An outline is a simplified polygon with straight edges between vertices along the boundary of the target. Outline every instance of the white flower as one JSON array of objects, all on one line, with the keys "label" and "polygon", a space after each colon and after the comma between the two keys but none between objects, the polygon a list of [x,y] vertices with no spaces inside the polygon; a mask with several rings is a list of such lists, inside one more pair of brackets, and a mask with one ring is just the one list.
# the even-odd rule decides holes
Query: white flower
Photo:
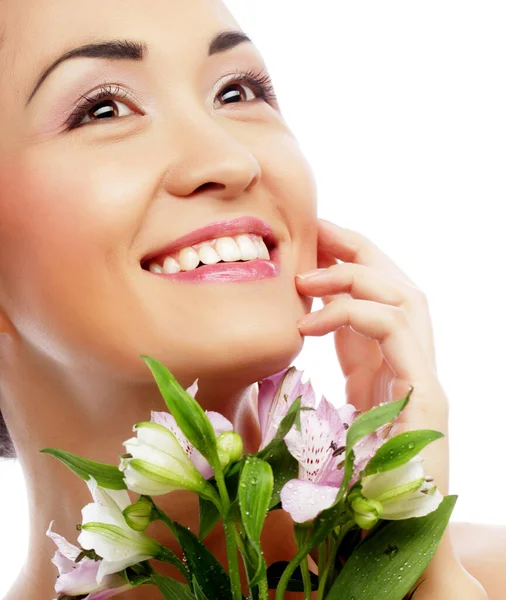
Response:
[{"label": "white flower", "polygon": [[107,575],[99,585],[96,580],[100,562],[85,557],[77,563],[75,561],[81,553],[81,549],[68,542],[64,537],[52,531],[53,520],[49,526],[46,535],[51,538],[58,548],[55,553],[52,561],[58,569],[59,574],[54,588],[59,597],[71,597],[88,595],[86,600],[104,600],[134,587],[118,574]]},{"label": "white flower", "polygon": [[130,503],[130,499],[126,490],[116,491],[102,489],[91,476],[87,483],[95,502],[86,505],[82,510],[82,528],[78,541],[82,548],[89,550],[93,549],[102,559],[97,575],[97,583],[101,583],[103,578],[110,573],[116,573],[128,567],[156,556],[161,550],[160,544],[143,533],[135,531],[128,526],[122,512]]},{"label": "white flower", "polygon": [[423,459],[418,455],[398,468],[363,477],[361,494],[366,498],[380,502],[383,507],[381,518],[387,520],[400,520],[415,517],[422,517],[436,510],[443,499],[442,495],[429,477],[425,477],[422,465]]},{"label": "white flower", "polygon": [[133,426],[138,438],[131,438],[124,442],[128,454],[121,459],[120,470],[124,472],[126,485],[131,490],[140,494],[149,495],[158,495],[165,494],[178,489],[184,489],[196,492],[202,492],[208,485],[202,475],[194,465],[174,434],[166,427],[154,422],[143,422]]}]

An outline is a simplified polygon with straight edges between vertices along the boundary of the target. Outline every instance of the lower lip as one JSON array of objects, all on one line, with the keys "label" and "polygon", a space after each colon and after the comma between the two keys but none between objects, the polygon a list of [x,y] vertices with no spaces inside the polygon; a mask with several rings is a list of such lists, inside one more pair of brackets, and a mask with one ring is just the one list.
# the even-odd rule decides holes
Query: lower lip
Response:
[{"label": "lower lip", "polygon": [[189,271],[181,271],[175,274],[153,273],[152,274],[171,281],[178,281],[189,283],[221,283],[254,281],[277,277],[280,275],[278,259],[278,248],[271,250],[271,260],[257,259],[249,261],[228,263],[224,262],[211,265],[204,265],[193,270]]}]

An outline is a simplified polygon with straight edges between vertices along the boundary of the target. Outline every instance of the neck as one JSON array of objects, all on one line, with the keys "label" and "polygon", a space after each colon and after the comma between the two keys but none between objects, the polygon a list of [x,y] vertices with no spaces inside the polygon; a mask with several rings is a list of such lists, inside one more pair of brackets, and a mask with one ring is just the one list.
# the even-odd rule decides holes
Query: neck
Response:
[{"label": "neck", "polygon": [[[91,385],[89,380],[70,380],[61,373],[55,374],[44,365],[32,363],[14,379],[2,381],[2,411],[16,447],[25,478],[30,516],[29,545],[26,564],[6,600],[31,597],[35,588],[42,599],[54,597],[53,589],[57,571],[50,562],[56,548],[46,534],[49,523],[54,520],[53,530],[67,538],[72,543],[77,544],[76,524],[81,523],[81,508],[92,500],[85,483],[54,458],[39,452],[42,448],[51,447],[68,451],[89,459],[117,465],[124,450],[122,443],[132,435],[132,426],[141,421],[150,420],[150,410],[163,411],[167,409],[154,380],[139,386],[114,384],[104,381]],[[218,411],[232,422],[236,431],[242,436],[246,453],[257,451],[260,441],[260,433],[256,416],[256,387],[252,381],[248,385],[222,377],[219,382],[199,377],[199,388],[196,398],[204,409]],[[155,501],[171,518],[198,532],[198,503],[196,495],[185,492],[174,492],[168,495],[156,497]],[[178,553],[177,545],[168,531],[154,523],[148,533]],[[209,547],[216,543],[216,555],[226,560],[218,527],[205,542]],[[129,593],[130,600],[153,598],[153,590],[149,585]],[[180,378],[174,374],[183,387],[187,388],[194,380],[190,374]],[[159,572],[174,574],[162,564]],[[137,495],[130,493],[131,499],[135,500]]]}]

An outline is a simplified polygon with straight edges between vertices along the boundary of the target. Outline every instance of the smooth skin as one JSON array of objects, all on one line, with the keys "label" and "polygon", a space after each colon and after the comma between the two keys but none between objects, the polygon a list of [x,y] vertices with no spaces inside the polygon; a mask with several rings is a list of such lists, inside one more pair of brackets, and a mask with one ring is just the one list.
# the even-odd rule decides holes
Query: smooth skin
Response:
[{"label": "smooth skin", "polygon": [[[303,347],[304,335],[321,335],[324,331],[298,330],[296,321],[311,310],[313,287],[300,288],[295,275],[335,263],[339,235],[332,231],[328,258],[317,256],[318,223],[316,189],[313,174],[277,103],[262,101],[250,86],[242,89],[240,102],[225,103],[232,73],[267,69],[258,48],[246,42],[223,54],[207,57],[208,43],[220,31],[242,29],[220,0],[36,0],[0,0],[0,28],[4,33],[0,59],[0,407],[12,435],[27,486],[30,521],[28,560],[5,600],[52,599],[56,570],[50,562],[56,547],[45,535],[50,520],[55,519],[54,530],[75,542],[82,507],[91,500],[86,485],[56,460],[38,451],[45,447],[61,448],[95,460],[117,464],[133,424],[149,419],[149,411],[166,409],[151,373],[139,355],[150,355],[166,365],[185,388],[199,378],[198,399],[205,409],[220,411],[233,422],[251,452],[259,446],[259,434],[251,391],[253,383],[290,365]],[[272,227],[279,241],[281,276],[247,284],[178,285],[141,270],[140,260],[149,252],[203,225],[244,215],[264,218]],[[41,71],[63,52],[82,44],[113,38],[145,41],[151,48],[144,62],[81,58],[65,62],[49,75],[28,106],[27,100]],[[130,94],[113,99],[118,115],[98,120],[91,109],[81,126],[67,131],[65,121],[72,110],[106,83]],[[288,560],[295,552],[289,517],[278,510],[269,516],[263,539],[267,561]],[[157,500],[173,519],[198,530],[198,506],[191,494],[177,492]],[[417,394],[439,386],[419,353],[401,372],[418,374]],[[387,336],[387,359],[397,364],[408,348],[417,348],[404,332],[402,340]],[[206,541],[220,561],[227,563],[222,531],[217,527]],[[175,542],[164,528],[156,526],[149,533],[176,550]],[[156,592],[148,586],[129,593],[129,600],[150,600]],[[403,322],[387,318],[379,338]],[[445,599],[451,598],[440,576],[433,581]],[[442,421],[439,403],[427,420]],[[459,567],[452,579],[452,585],[466,580]],[[440,443],[437,456],[448,459]]]}]

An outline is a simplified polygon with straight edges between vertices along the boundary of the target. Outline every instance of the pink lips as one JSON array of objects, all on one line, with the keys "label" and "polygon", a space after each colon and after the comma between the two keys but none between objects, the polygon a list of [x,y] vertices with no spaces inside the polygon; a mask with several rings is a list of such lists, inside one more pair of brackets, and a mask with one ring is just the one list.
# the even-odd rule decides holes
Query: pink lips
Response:
[{"label": "pink lips", "polygon": [[161,249],[146,255],[142,262],[146,264],[153,258],[167,255],[186,247],[208,240],[220,237],[238,235],[242,233],[250,233],[262,236],[270,249],[270,256],[271,260],[259,259],[243,262],[228,263],[224,262],[211,265],[204,265],[190,271],[183,271],[173,274],[153,273],[153,275],[174,281],[197,283],[236,282],[257,280],[279,276],[279,255],[275,237],[269,224],[258,218],[246,216],[231,220],[218,222],[201,228],[183,236]]}]

